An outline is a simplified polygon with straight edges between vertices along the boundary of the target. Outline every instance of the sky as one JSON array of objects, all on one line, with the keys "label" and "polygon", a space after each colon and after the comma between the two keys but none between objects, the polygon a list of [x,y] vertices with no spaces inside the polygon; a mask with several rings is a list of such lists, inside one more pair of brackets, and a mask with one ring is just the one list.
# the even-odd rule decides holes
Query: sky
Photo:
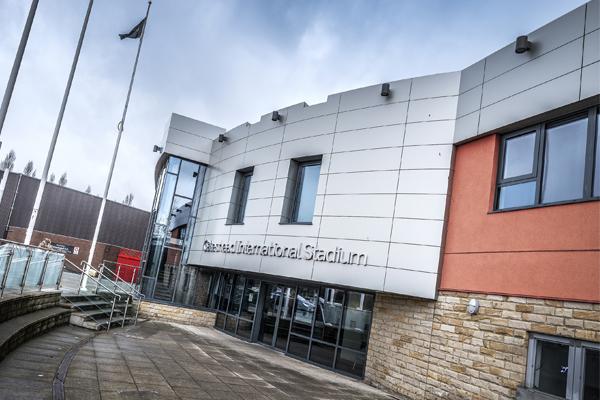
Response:
[{"label": "sky", "polygon": [[[133,206],[150,209],[154,193],[154,170],[157,154],[152,152],[153,145],[161,142],[169,115],[174,112],[229,129],[246,122],[254,122],[269,111],[304,101],[313,104],[325,101],[328,94],[393,80],[463,69],[513,41],[517,36],[534,30],[582,4],[584,0],[514,0],[492,1],[466,0],[331,0],[325,1],[301,0],[153,0],[120,150],[109,195],[110,200],[122,201],[129,192],[134,194]],[[127,32],[144,17],[147,5],[146,0],[95,0],[79,62],[50,170],[57,178],[66,171],[69,187],[84,191],[89,184],[94,195],[103,192],[137,47],[138,40],[119,40],[118,33]],[[28,161],[32,160],[39,176],[43,168],[88,2],[84,0],[41,0],[37,12],[1,137],[0,160],[13,148],[17,156],[14,172],[21,172]],[[30,0],[0,0],[0,94],[4,92],[30,5]]]}]

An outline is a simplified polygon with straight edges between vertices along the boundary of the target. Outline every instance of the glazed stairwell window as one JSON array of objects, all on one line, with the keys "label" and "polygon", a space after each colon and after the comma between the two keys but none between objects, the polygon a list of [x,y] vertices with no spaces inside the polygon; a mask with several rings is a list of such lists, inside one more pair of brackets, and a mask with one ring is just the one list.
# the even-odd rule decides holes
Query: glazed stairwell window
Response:
[{"label": "glazed stairwell window", "polygon": [[560,120],[539,124],[530,128],[504,135],[501,139],[495,205],[495,210],[510,210],[598,199],[600,192],[600,180],[598,124],[598,113],[596,107]]}]

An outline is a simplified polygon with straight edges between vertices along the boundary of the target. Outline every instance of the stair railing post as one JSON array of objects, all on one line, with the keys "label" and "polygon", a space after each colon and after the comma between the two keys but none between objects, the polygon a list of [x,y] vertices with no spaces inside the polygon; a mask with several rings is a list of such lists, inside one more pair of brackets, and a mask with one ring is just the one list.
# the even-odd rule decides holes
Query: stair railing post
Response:
[{"label": "stair railing post", "polygon": [[[102,282],[101,281],[103,274],[104,268],[104,264],[101,264],[100,266],[98,278],[98,282]],[[97,282],[96,285],[95,294],[97,294],[99,284]]]},{"label": "stair railing post", "polygon": [[120,273],[120,264],[117,264],[117,272],[113,282],[114,284],[114,289],[116,292],[118,285],[118,281]]},{"label": "stair railing post", "polygon": [[110,328],[112,321],[114,311],[115,307],[116,300],[116,296],[113,297],[111,312],[109,318],[107,329],[107,333],[110,329]]},{"label": "stair railing post", "polygon": [[84,279],[85,271],[82,271],[80,275],[80,280],[77,291],[78,296],[80,293],[81,287],[82,289],[82,284]]},{"label": "stair railing post", "polygon": [[177,272],[174,284],[173,293],[171,297],[171,302],[174,302],[178,287],[177,287],[179,283],[181,274],[182,274],[183,270],[182,266],[181,265],[179,266],[173,266],[173,268],[177,270]]},{"label": "stair railing post", "polygon": [[129,295],[126,300],[124,312],[121,327],[124,327],[127,316],[127,311],[130,298]]},{"label": "stair railing post", "polygon": [[23,293],[27,275],[33,254],[33,250],[28,249],[28,254],[29,252],[27,259],[20,285],[21,289],[20,294],[22,294]]},{"label": "stair railing post", "polygon": [[140,306],[141,308],[141,301],[142,303],[141,297],[138,301],[137,307],[134,319],[134,327],[137,323],[138,317]]},{"label": "stair railing post", "polygon": [[4,273],[0,287],[0,298],[3,297],[3,293],[5,288],[8,275],[10,271],[10,268],[12,264],[12,260],[14,253],[14,247],[12,247],[9,252],[9,256],[8,256],[6,268]]},{"label": "stair railing post", "polygon": [[38,283],[39,291],[43,290],[42,289],[45,276],[49,258],[50,254],[50,252],[47,252],[46,255],[42,269]]},{"label": "stair railing post", "polygon": [[[63,263],[62,268],[60,268],[60,269],[56,283],[56,290],[58,290],[60,289],[60,285],[62,278],[62,276],[64,272],[65,267],[64,264],[64,260]],[[81,286],[80,284],[79,287]]]}]

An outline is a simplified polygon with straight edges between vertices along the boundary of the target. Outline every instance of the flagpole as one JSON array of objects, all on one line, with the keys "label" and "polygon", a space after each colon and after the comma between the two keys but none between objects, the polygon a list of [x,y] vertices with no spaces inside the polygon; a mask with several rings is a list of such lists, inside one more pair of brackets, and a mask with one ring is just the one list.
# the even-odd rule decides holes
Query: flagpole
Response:
[{"label": "flagpole", "polygon": [[94,0],[89,0],[87,11],[84,20],[73,61],[58,116],[43,170],[29,222],[26,232],[24,244],[28,245],[30,244],[38,213],[48,174],[62,122],[78,61]]},{"label": "flagpole", "polygon": [[[104,191],[92,242],[89,253],[86,268],[88,271],[93,259],[98,238],[102,220],[105,209],[107,198],[110,187],[120,143],[124,129],[124,125],[129,103],[133,85],[142,45],[146,26],[148,21],[149,12],[152,2],[148,0],[148,4],[141,35],[133,68],[128,90],[124,107],[121,120],[118,124],[118,133],[112,158]],[[87,279],[87,275],[84,275],[81,287],[85,287]]]},{"label": "flagpole", "polygon": [[11,72],[0,108],[0,134],[1,134],[14,88],[26,46],[29,36],[39,0],[32,0],[30,10],[25,25],[17,51]]}]

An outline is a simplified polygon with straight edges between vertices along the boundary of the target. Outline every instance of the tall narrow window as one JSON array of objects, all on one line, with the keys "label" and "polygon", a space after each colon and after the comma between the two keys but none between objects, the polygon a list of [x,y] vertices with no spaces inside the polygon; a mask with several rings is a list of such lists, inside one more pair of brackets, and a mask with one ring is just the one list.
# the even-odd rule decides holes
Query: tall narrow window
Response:
[{"label": "tall narrow window", "polygon": [[291,222],[298,223],[311,223],[313,217],[319,178],[320,173],[321,161],[314,161],[298,163],[298,172],[297,174],[292,216]]},{"label": "tall narrow window", "polygon": [[501,180],[502,184],[498,190],[498,208],[502,209],[526,206],[535,204],[535,190],[536,186],[535,177],[535,161],[536,131],[507,136],[503,140],[503,162],[501,168]]},{"label": "tall narrow window", "polygon": [[594,349],[586,348],[584,351],[584,363],[583,398],[584,400],[591,399],[600,399],[600,379],[597,378],[600,377],[600,349]]},{"label": "tall narrow window", "polygon": [[228,221],[228,223],[237,224],[242,224],[244,221],[251,180],[253,173],[253,169],[245,169],[237,171],[232,194],[232,199]]},{"label": "tall narrow window", "polygon": [[547,128],[546,132],[544,166],[542,193],[542,202],[546,203],[579,199],[583,197],[585,166],[585,161],[587,134],[588,120],[586,118]]},{"label": "tall narrow window", "polygon": [[593,196],[600,196],[600,113],[598,113],[596,117],[596,127],[595,138],[596,142],[595,153],[595,158],[594,165],[595,163],[594,171]]},{"label": "tall narrow window", "polygon": [[531,175],[533,172],[534,163],[535,137],[535,132],[531,132],[505,139],[505,145],[503,179],[513,178],[523,176]]},{"label": "tall narrow window", "polygon": [[540,391],[562,397],[566,395],[568,369],[569,365],[569,346],[562,344],[544,341],[537,341],[535,365],[534,387]]}]

